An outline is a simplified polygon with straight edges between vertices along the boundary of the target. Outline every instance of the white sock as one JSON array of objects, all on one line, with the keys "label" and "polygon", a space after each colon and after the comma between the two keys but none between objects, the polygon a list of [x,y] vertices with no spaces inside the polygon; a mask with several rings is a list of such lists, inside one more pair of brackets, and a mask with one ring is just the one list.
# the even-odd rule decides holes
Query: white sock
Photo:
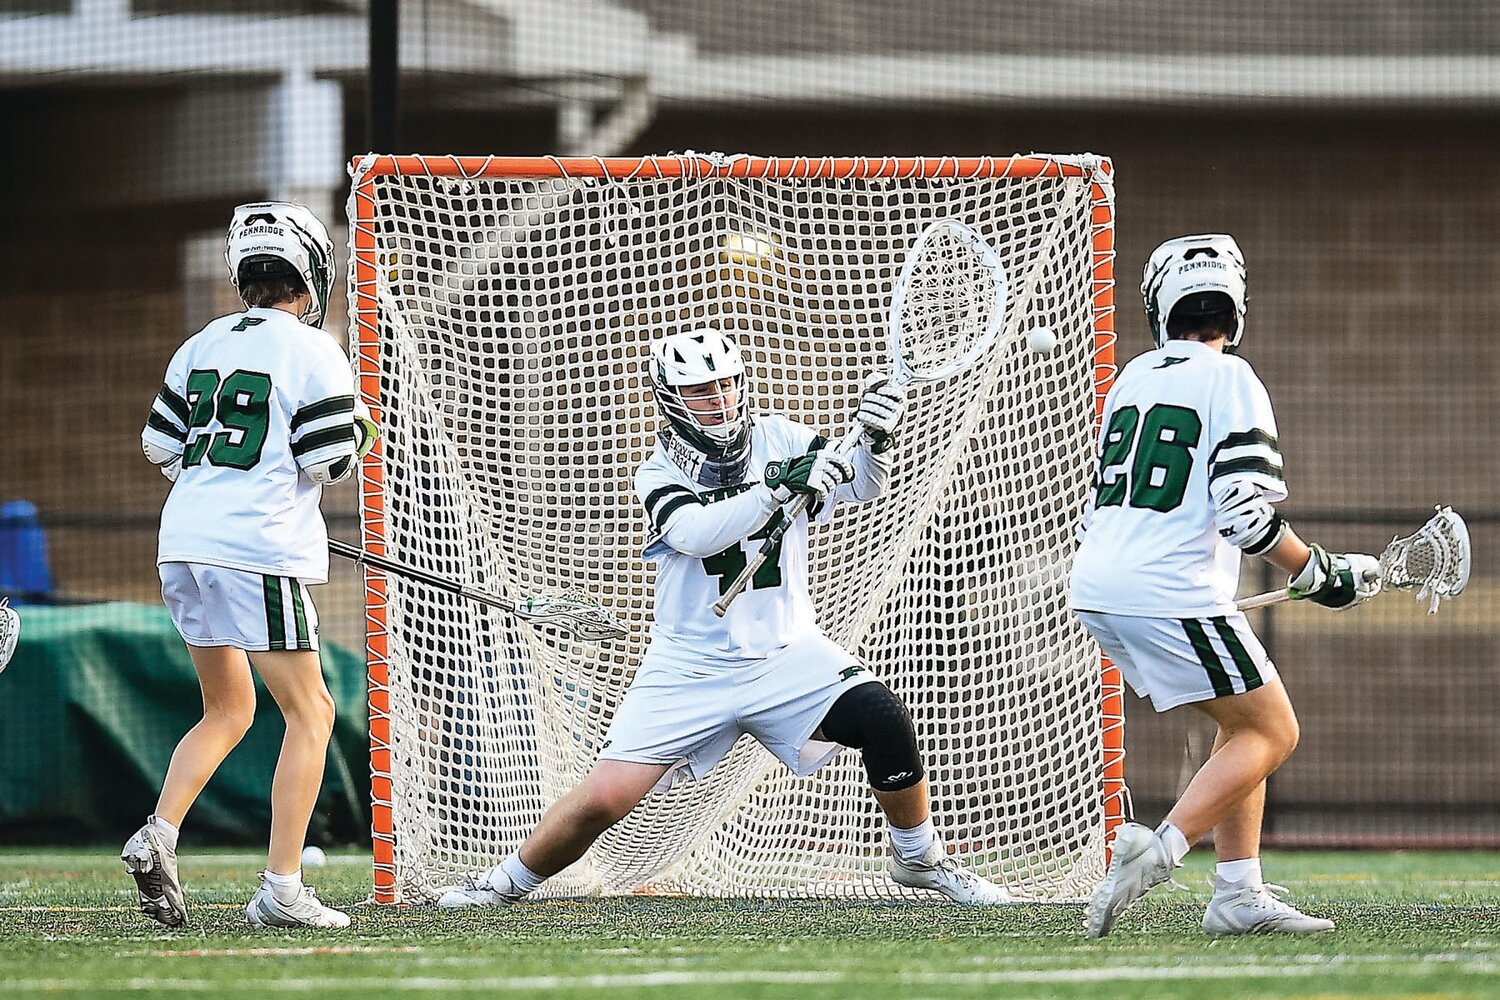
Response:
[{"label": "white sock", "polygon": [[163,837],[168,847],[175,851],[178,842],[179,828],[158,816],[153,815],[148,820],[148,824],[154,826]]},{"label": "white sock", "polygon": [[284,904],[289,904],[295,901],[300,894],[303,887],[302,878],[300,869],[290,874],[280,874],[267,869],[264,874],[264,880],[276,900]]},{"label": "white sock", "polygon": [[903,860],[913,860],[922,858],[937,839],[934,825],[930,817],[915,828],[903,829],[890,824],[889,831],[896,854]]},{"label": "white sock", "polygon": [[1190,846],[1183,833],[1172,823],[1163,821],[1155,831],[1169,851],[1174,865],[1180,865],[1183,858],[1190,851]]},{"label": "white sock", "polygon": [[1263,884],[1260,859],[1257,857],[1216,863],[1216,889],[1259,887]]},{"label": "white sock", "polygon": [[546,880],[545,876],[538,875],[525,866],[520,859],[518,852],[513,852],[496,867],[507,875],[513,887],[523,895],[530,893],[539,887]]}]

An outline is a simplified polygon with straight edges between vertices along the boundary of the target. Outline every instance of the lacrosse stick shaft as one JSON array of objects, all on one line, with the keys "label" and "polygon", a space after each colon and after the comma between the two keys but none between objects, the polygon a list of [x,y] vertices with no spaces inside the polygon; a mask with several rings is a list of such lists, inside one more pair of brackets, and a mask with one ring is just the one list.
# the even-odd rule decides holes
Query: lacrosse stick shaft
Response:
[{"label": "lacrosse stick shaft", "polygon": [[[802,494],[782,508],[783,519],[764,539],[761,547],[750,559],[728,589],[712,607],[717,616],[722,617],[730,605],[745,589],[756,571],[764,564],[780,543],[787,530],[808,508],[814,500],[810,494]],[[863,430],[857,423],[845,436],[832,447],[835,452],[842,455],[851,452],[858,442]]]},{"label": "lacrosse stick shaft", "polygon": [[498,596],[474,589],[384,557],[373,554],[338,540],[329,538],[328,545],[330,552],[358,563],[424,583],[437,589],[512,613],[517,610],[514,603]]},{"label": "lacrosse stick shaft", "polygon": [[1286,589],[1281,589],[1260,594],[1245,598],[1236,602],[1237,609],[1241,611],[1247,611],[1269,606],[1291,600],[1292,596],[1290,591]]}]

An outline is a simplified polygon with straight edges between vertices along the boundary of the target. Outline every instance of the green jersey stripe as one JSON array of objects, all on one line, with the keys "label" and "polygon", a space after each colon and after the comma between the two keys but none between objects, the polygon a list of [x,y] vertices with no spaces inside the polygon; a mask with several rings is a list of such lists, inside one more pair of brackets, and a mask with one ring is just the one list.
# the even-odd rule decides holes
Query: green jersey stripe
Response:
[{"label": "green jersey stripe", "polygon": [[1214,462],[1221,451],[1242,447],[1261,446],[1280,454],[1278,437],[1258,428],[1247,432],[1236,432],[1226,435],[1215,447],[1209,458],[1210,463]]},{"label": "green jersey stripe", "polygon": [[1181,622],[1192,646],[1207,674],[1217,698],[1235,694],[1230,677],[1224,668],[1221,659],[1213,648],[1201,623],[1193,619],[1182,619]]},{"label": "green jersey stripe", "polygon": [[263,576],[263,584],[266,608],[269,645],[269,650],[278,651],[286,649],[284,620],[280,578],[273,576]]},{"label": "green jersey stripe", "polygon": [[299,458],[307,454],[331,446],[347,442],[353,445],[356,435],[354,427],[350,424],[312,432],[305,435],[291,446],[292,455]]},{"label": "green jersey stripe", "polygon": [[703,504],[699,497],[690,493],[685,496],[678,496],[662,504],[651,520],[658,533],[664,532],[667,520],[671,514],[681,507],[693,504]]},{"label": "green jersey stripe", "polygon": [[153,410],[147,417],[147,427],[179,442],[185,442],[186,436],[186,431],[174,425],[168,420]]},{"label": "green jersey stripe", "polygon": [[1250,457],[1228,460],[1211,465],[1209,474],[1210,482],[1224,476],[1239,473],[1258,473],[1279,481],[1283,481],[1283,465],[1275,464],[1266,459]]},{"label": "green jersey stripe", "polygon": [[645,498],[644,505],[649,517],[654,517],[654,508],[656,504],[666,497],[676,494],[685,494],[692,495],[693,491],[685,486],[673,484],[661,487],[653,491]]},{"label": "green jersey stripe", "polygon": [[290,424],[290,430],[293,434],[304,424],[328,417],[345,413],[352,413],[354,408],[354,397],[350,395],[341,395],[327,398],[300,408],[293,417]]},{"label": "green jersey stripe", "polygon": [[184,427],[188,422],[190,415],[190,408],[185,398],[179,395],[164,383],[156,396],[176,417]]}]

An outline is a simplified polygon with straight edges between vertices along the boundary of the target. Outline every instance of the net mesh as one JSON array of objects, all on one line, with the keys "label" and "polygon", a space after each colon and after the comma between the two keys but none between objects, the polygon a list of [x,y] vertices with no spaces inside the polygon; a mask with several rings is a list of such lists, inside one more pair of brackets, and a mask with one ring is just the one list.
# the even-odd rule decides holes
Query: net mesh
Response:
[{"label": "net mesh", "polygon": [[[585,644],[394,575],[372,585],[376,797],[389,787],[389,830],[377,805],[377,881],[408,902],[504,856],[592,765],[643,649],[652,613],[652,567],[640,558],[647,524],[631,483],[661,424],[642,370],[651,338],[710,320],[732,330],[745,355],[755,412],[778,411],[834,437],[848,425],[864,374],[887,364],[886,311],[905,255],[928,223],[944,215],[970,223],[999,253],[1010,279],[1010,309],[994,349],[960,378],[914,386],[888,493],[813,531],[809,574],[822,626],[908,703],[920,734],[939,826],[960,861],[1025,897],[1077,898],[1102,875],[1105,812],[1098,655],[1066,607],[1066,571],[1073,524],[1088,482],[1096,388],[1095,343],[1097,239],[1110,214],[1099,176],[896,178],[427,176],[418,164],[410,173],[357,177],[351,205],[357,266],[351,291],[363,325],[378,303],[379,325],[365,328],[366,392],[377,383],[384,430],[382,464],[365,472],[366,539],[414,567],[504,595],[555,589],[587,592],[633,628],[628,642]],[[721,895],[887,897],[908,894],[886,878],[884,828],[856,753],[845,753],[812,778],[795,778],[748,737],[704,779],[652,796],[541,892],[555,896],[651,890]],[[1044,357],[1024,349],[1024,332],[1039,324],[1058,331],[1061,347]]]}]

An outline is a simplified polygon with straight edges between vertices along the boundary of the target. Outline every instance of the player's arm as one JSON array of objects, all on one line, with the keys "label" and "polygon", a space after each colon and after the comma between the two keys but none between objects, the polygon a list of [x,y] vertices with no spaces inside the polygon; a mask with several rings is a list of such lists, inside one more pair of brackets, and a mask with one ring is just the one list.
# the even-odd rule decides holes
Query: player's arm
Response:
[{"label": "player's arm", "polygon": [[836,489],[835,500],[861,502],[873,500],[882,493],[889,479],[892,453],[897,443],[897,433],[906,405],[906,387],[892,381],[887,375],[875,373],[867,377],[855,419],[863,431],[849,459],[853,475]]},{"label": "player's arm", "polygon": [[180,474],[189,423],[190,411],[175,357],[166,374],[164,381],[153,402],[141,435],[143,454],[169,480],[175,482]]},{"label": "player's arm", "polygon": [[1247,554],[1262,557],[1289,574],[1288,585],[1295,599],[1307,599],[1329,608],[1346,609],[1371,598],[1380,590],[1379,562],[1369,555],[1332,553],[1303,541],[1277,511],[1274,505],[1287,497],[1281,453],[1268,397],[1253,376],[1231,404],[1228,426],[1240,428],[1224,434],[1211,452],[1208,471],[1215,521],[1220,535]]},{"label": "player's arm", "polygon": [[373,447],[376,431],[368,410],[355,396],[352,371],[342,352],[330,338],[326,343],[315,342],[307,378],[291,415],[289,439],[292,454],[299,468],[314,481],[325,486],[337,483],[352,473],[357,458]]}]

